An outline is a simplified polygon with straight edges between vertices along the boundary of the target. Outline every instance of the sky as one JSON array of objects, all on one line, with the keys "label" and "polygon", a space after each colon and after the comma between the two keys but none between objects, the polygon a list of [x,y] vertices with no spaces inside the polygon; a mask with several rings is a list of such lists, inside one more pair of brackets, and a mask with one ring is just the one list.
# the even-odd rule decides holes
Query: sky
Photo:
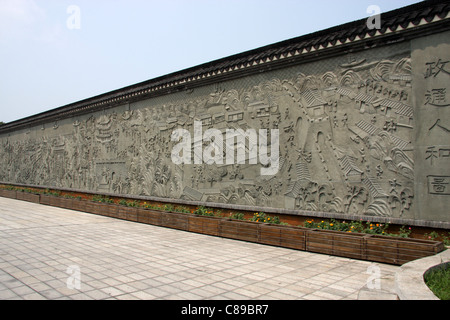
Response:
[{"label": "sky", "polygon": [[384,12],[419,2],[414,0],[206,0],[10,0],[0,0],[0,121],[7,123],[114,90],[242,52],[368,17],[375,12],[368,10],[369,6],[376,5]]}]

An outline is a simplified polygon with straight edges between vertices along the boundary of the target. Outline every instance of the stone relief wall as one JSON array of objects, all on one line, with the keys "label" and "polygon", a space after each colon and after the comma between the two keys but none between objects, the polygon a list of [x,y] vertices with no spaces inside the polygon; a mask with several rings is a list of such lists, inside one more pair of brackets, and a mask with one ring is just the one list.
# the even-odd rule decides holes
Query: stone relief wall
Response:
[{"label": "stone relief wall", "polygon": [[[415,218],[415,157],[414,152],[415,130],[411,55],[404,53],[386,58],[366,58],[362,55],[352,55],[339,59],[340,63],[315,63],[309,70],[320,70],[306,73],[301,66],[292,67],[286,72],[274,72],[236,81],[201,88],[192,92],[175,93],[170,97],[160,97],[46,125],[0,137],[0,181],[98,191],[110,193],[152,196],[166,198],[280,208],[387,217]],[[171,133],[179,127],[193,132],[194,121],[202,121],[203,129],[214,128],[223,132],[227,129],[278,129],[280,133],[280,164],[278,173],[273,176],[260,176],[261,164],[175,165],[171,159],[171,152],[176,142],[171,141]]]}]

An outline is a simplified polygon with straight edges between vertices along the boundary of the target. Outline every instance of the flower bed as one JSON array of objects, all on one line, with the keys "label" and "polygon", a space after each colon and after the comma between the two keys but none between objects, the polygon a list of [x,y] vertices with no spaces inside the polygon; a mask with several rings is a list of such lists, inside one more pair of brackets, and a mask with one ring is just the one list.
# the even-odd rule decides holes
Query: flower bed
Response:
[{"label": "flower bed", "polygon": [[259,242],[263,244],[271,245],[294,249],[301,250],[306,250],[306,235],[309,230],[305,228],[285,226],[284,225],[262,224],[260,227],[260,238]]},{"label": "flower bed", "polygon": [[18,200],[30,202],[35,203],[40,203],[40,198],[39,194],[37,194],[21,191],[23,192],[16,192],[16,199]]},{"label": "flower bed", "polygon": [[130,208],[126,206],[118,206],[117,211],[117,216],[115,216],[119,219],[126,220],[128,215],[128,212]]},{"label": "flower bed", "polygon": [[220,223],[220,236],[226,238],[252,242],[258,242],[259,236],[259,229],[260,223],[239,220],[227,219],[223,219]]},{"label": "flower bed", "polygon": [[17,194],[16,190],[0,189],[0,196],[3,197],[13,199],[17,199]]},{"label": "flower bed", "polygon": [[53,196],[49,198],[50,200],[50,201],[49,205],[52,206],[61,208],[63,207],[63,203],[64,199],[60,197],[54,196]]},{"label": "flower bed", "polygon": [[[97,203],[96,210],[98,212],[97,214],[108,217],[116,218],[117,216],[118,208],[119,207],[113,204],[103,203]],[[82,201],[80,200],[75,200],[78,201]]]},{"label": "flower bed", "polygon": [[260,226],[259,235],[259,242],[263,244],[278,246],[282,246],[282,233],[286,229],[282,227],[269,224],[264,224]]},{"label": "flower bed", "polygon": [[60,198],[60,204],[61,208],[70,209],[74,208],[73,207],[73,203],[74,199],[72,198],[67,198],[63,197],[65,198]]},{"label": "flower bed", "polygon": [[[82,200],[81,199],[77,199],[77,201],[72,201],[72,210],[83,212],[86,212],[86,208],[88,203],[90,202]],[[42,202],[43,197],[49,197],[47,196],[41,195],[41,204],[46,204]]]},{"label": "flower bed", "polygon": [[85,205],[85,211],[88,213],[100,215],[102,214],[101,208],[99,206],[100,204],[96,202],[94,202],[88,201]]},{"label": "flower bed", "polygon": [[280,226],[281,234],[281,246],[283,247],[300,250],[307,250],[306,245],[306,240],[307,234],[309,230],[305,228],[296,227]]},{"label": "flower bed", "polygon": [[214,236],[220,236],[220,223],[222,219],[217,217],[209,217],[207,218],[202,216],[194,215],[189,215],[188,220],[188,231],[191,232],[199,233]]},{"label": "flower bed", "polygon": [[[248,220],[244,220],[244,214],[240,213],[230,214],[233,218],[225,217],[218,212],[204,207],[189,210],[184,207],[175,207],[169,204],[162,206],[154,206],[123,199],[119,201],[102,196],[94,196],[89,200],[82,200],[83,197],[61,196],[59,192],[44,192],[39,195],[32,192],[25,192],[0,188],[0,196],[27,201],[37,202],[42,204],[86,212],[109,217],[209,235],[294,249],[339,256],[357,259],[400,265],[419,258],[434,255],[445,249],[442,242],[427,240],[422,240],[388,236],[384,236],[387,225],[358,221],[349,223],[339,222],[333,220],[316,222],[307,220],[304,227],[289,226],[281,222],[278,216],[270,216],[260,212],[256,213]],[[410,229],[403,232],[402,236],[409,236]]]},{"label": "flower bed", "polygon": [[306,242],[306,249],[312,252],[321,253],[338,256],[360,259],[365,259],[365,234],[357,233],[348,233],[337,231],[312,229],[307,233]]},{"label": "flower bed", "polygon": [[366,259],[387,263],[401,265],[410,261],[411,261],[429,256],[434,255],[444,250],[444,246],[442,242],[423,240],[418,239],[396,238],[385,236],[372,235],[366,239]]},{"label": "flower bed", "polygon": [[138,208],[134,207],[129,207],[126,215],[126,219],[124,219],[128,221],[137,222],[138,220]]},{"label": "flower bed", "polygon": [[45,205],[46,205],[50,206],[52,196],[44,194],[41,194],[40,197],[40,204]]},{"label": "flower bed", "polygon": [[161,226],[174,229],[186,231],[188,230],[188,224],[189,218],[187,214],[170,212],[164,212],[163,214],[162,212]]},{"label": "flower bed", "polygon": [[151,210],[147,209],[139,208],[137,218],[138,218],[138,222],[146,224],[149,224],[157,226],[161,226],[162,222],[162,213],[159,211]]}]

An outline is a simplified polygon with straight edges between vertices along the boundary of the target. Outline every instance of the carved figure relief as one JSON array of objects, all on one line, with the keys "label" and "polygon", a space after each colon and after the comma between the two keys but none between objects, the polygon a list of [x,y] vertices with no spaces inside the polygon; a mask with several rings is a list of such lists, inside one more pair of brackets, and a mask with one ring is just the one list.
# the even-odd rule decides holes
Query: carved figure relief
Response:
[{"label": "carved figure relief", "polygon": [[[25,139],[0,138],[0,160],[8,165],[0,166],[0,180],[106,192],[260,206],[394,217],[409,217],[414,204],[413,184],[414,176],[413,138],[414,116],[411,104],[411,65],[409,57],[396,60],[369,61],[364,58],[352,60],[322,74],[310,74],[298,73],[294,78],[266,80],[257,85],[227,90],[219,84],[207,96],[188,91],[184,97],[157,103],[151,99],[136,106],[132,104],[121,111],[114,109],[82,118],[72,119],[69,133],[59,122],[50,130],[42,130],[47,136],[35,140]],[[280,129],[280,161],[278,174],[266,177],[259,175],[261,164],[246,164],[200,165],[174,165],[170,156],[174,143],[171,139],[171,132],[178,127],[193,132],[194,121],[200,121],[205,128],[214,128],[225,134],[227,129]],[[446,194],[448,178],[430,177],[430,192]],[[436,157],[449,158],[449,151],[430,146],[427,155],[429,162],[436,161]],[[443,92],[430,92],[429,104],[443,104]],[[430,65],[429,76],[447,71],[447,64]],[[430,130],[448,130],[448,126],[442,118]],[[200,141],[192,141],[193,146]],[[249,155],[248,144],[245,151]]]}]

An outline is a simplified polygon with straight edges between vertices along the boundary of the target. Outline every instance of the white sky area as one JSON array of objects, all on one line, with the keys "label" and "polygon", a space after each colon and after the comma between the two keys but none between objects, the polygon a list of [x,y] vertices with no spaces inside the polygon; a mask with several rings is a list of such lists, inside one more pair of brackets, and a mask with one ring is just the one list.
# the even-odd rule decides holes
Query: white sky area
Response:
[{"label": "white sky area", "polygon": [[0,0],[0,121],[10,122],[127,86],[228,56],[371,16],[367,11],[369,6],[375,5],[385,12],[421,1],[395,0],[317,0],[313,1],[295,0],[81,0]]}]

